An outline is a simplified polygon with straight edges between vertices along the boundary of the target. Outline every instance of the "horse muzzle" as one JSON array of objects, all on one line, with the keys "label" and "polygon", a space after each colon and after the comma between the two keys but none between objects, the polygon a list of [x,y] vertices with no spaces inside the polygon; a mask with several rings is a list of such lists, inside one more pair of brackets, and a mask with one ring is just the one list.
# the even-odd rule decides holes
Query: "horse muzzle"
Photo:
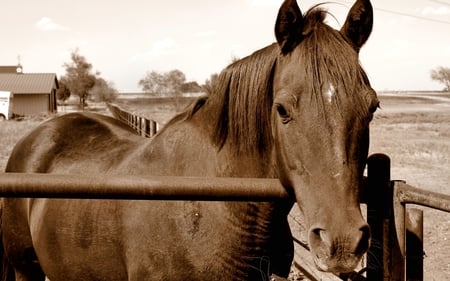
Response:
[{"label": "horse muzzle", "polygon": [[347,273],[352,271],[356,268],[362,257],[367,251],[370,245],[370,230],[369,225],[365,224],[355,231],[347,231],[338,235],[333,235],[325,229],[319,228],[312,228],[309,233],[309,242],[314,260],[317,267],[321,271],[337,273]]}]

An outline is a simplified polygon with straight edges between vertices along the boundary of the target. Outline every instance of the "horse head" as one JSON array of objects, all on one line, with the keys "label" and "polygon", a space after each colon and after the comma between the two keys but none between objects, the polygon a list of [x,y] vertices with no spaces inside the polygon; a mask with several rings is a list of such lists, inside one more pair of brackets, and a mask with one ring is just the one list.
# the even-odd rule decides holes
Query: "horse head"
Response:
[{"label": "horse head", "polygon": [[373,10],[369,0],[359,0],[353,5],[341,30],[335,30],[323,22],[327,12],[317,6],[302,14],[295,0],[286,0],[280,8],[275,27],[275,32],[280,51],[274,71],[272,119],[273,125],[273,135],[280,181],[294,194],[306,221],[310,248],[319,269],[332,272],[347,272],[353,270],[369,247],[370,241],[370,229],[361,214],[359,203],[359,194],[362,184],[364,167],[368,152],[369,134],[369,123],[379,103],[375,92],[371,87],[367,77],[359,63],[358,54],[361,47],[367,40],[372,30]]}]

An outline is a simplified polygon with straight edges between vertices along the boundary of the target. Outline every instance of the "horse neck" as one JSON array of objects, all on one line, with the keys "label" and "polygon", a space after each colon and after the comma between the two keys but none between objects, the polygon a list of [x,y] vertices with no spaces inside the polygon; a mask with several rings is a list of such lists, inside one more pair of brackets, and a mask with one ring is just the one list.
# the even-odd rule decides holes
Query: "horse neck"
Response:
[{"label": "horse neck", "polygon": [[[233,265],[233,271],[237,273],[241,271],[243,275],[247,274],[251,276],[250,280],[260,280],[260,276],[270,271],[281,275],[284,270],[290,270],[284,266],[291,263],[290,256],[292,244],[292,239],[287,220],[287,215],[293,203],[288,202],[262,202],[227,202],[225,204],[229,211],[226,218],[228,223],[224,238],[231,242],[226,248],[227,250],[221,253],[219,259],[224,267]],[[236,253],[240,254],[239,260],[236,260]]]},{"label": "horse neck", "polygon": [[[294,201],[288,199],[284,200],[280,200],[275,202],[228,202],[227,205],[229,216],[226,218],[230,221],[230,225],[235,225],[239,232],[239,228],[249,235],[255,234],[256,235],[262,235],[267,232],[273,230],[272,227],[279,224],[281,220],[286,219],[290,210],[293,205]],[[258,239],[263,239],[263,237],[259,237],[256,240],[248,241],[250,243],[258,243]]]},{"label": "horse neck", "polygon": [[[196,145],[189,148],[190,149],[207,150],[208,159],[197,159],[196,162],[200,164],[199,162],[209,161],[208,167],[215,166],[212,172],[198,171],[202,176],[217,177],[252,178],[277,178],[277,171],[274,150],[272,149],[263,153],[257,153],[254,151],[248,154],[242,153],[237,154],[231,145],[227,141],[222,147],[218,147],[212,140],[206,141],[211,135],[214,128],[211,121],[218,117],[214,115],[215,108],[209,108],[205,106],[189,119],[180,121],[173,125],[175,130],[186,130],[196,135],[195,139],[204,141],[201,146]],[[260,224],[266,226],[270,226],[270,221],[275,217],[282,217],[287,215],[293,203],[280,202],[272,203],[256,203],[252,202],[247,204],[230,202],[227,207],[230,211],[230,220],[235,220],[238,226],[243,221],[248,221],[252,224]],[[185,176],[199,176],[196,174],[192,174],[186,173]],[[199,155],[205,155],[196,151],[196,155],[201,158]],[[169,127],[167,133],[172,134]],[[189,129],[182,129],[186,127]]]},{"label": "horse neck", "polygon": [[[261,277],[259,269],[265,271],[261,266],[264,262],[270,262],[271,269],[278,261],[281,265],[286,257],[284,244],[289,244],[291,240],[290,233],[287,223],[287,216],[294,202],[290,200],[271,202],[222,202],[218,208],[223,208],[221,215],[226,227],[220,232],[224,234],[219,238],[225,245],[219,254],[218,262],[222,268],[232,267],[229,272],[241,271],[243,277],[250,273]],[[203,167],[193,172],[185,171],[177,175],[188,176],[202,176],[264,178],[276,178],[276,167],[272,150],[262,154],[253,154],[247,155],[234,153],[229,144],[225,143],[220,149],[210,138],[212,127],[209,122],[212,118],[209,111],[202,109],[189,119],[176,122],[166,129],[158,138],[172,138],[176,135],[180,136],[188,134],[194,137],[188,143],[196,142],[189,149],[195,149],[195,162],[188,166],[198,166]],[[236,261],[236,253],[242,253],[242,257]],[[249,265],[257,270],[248,273]],[[208,173],[204,169],[203,162],[207,162]],[[175,161],[167,161],[172,164]],[[165,166],[164,171],[169,170]],[[286,262],[290,264],[290,260]]]}]

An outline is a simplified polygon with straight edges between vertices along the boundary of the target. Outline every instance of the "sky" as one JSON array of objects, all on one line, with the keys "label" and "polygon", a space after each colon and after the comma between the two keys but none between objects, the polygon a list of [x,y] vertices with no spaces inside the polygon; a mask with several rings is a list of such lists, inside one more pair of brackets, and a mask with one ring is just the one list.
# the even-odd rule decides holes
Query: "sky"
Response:
[{"label": "sky", "polygon": [[[64,73],[63,63],[70,62],[70,53],[77,49],[103,78],[112,82],[120,92],[140,92],[138,82],[149,71],[164,72],[179,68],[185,74],[188,81],[196,81],[201,84],[214,73],[218,73],[235,58],[241,58],[274,42],[274,23],[282,0],[146,0],[0,0],[0,65],[16,65],[20,59],[24,73],[43,72],[56,73],[60,78]],[[374,26],[372,34],[360,53],[360,60],[374,88],[379,91],[388,90],[441,90],[444,86],[430,79],[430,70],[439,66],[450,67],[450,0],[374,0]],[[333,0],[325,6],[334,17],[328,17],[327,22],[335,28],[342,26],[353,1]],[[303,13],[314,5],[327,0],[297,1]]]}]

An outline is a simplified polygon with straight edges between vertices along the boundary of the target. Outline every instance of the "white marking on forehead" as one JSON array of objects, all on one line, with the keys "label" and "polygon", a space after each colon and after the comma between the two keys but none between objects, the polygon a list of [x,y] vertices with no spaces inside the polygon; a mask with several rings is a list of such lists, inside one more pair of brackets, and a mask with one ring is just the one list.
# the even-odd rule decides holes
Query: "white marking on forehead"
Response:
[{"label": "white marking on forehead", "polygon": [[331,103],[333,97],[335,93],[335,87],[331,84],[330,83],[324,92],[324,96],[327,102],[330,103]]}]

